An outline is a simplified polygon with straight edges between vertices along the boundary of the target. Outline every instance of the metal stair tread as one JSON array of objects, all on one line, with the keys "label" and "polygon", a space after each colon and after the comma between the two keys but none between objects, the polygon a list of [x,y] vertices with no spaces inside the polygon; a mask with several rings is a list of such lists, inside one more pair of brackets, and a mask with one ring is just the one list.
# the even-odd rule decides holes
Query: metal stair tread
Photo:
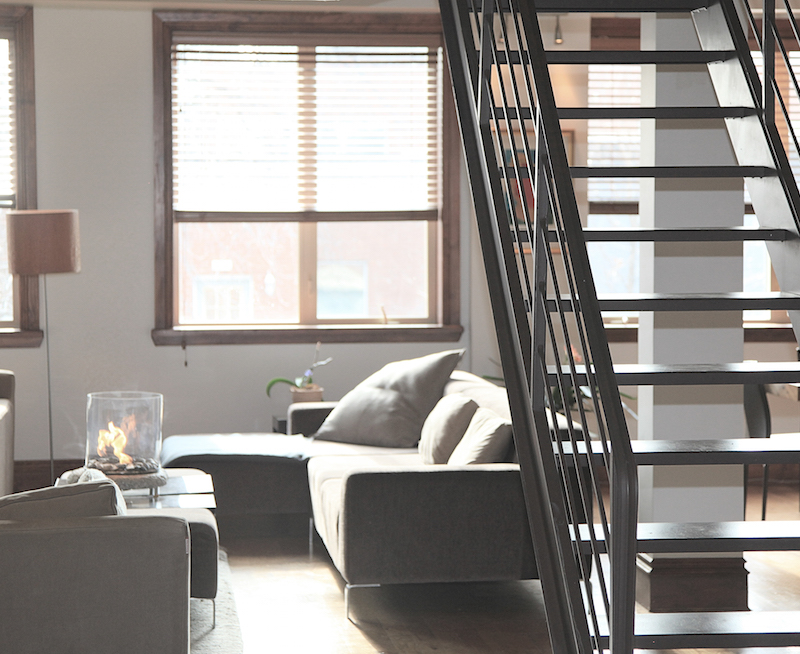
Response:
[{"label": "metal stair tread", "polygon": [[[738,57],[735,50],[706,51],[702,50],[652,50],[648,51],[634,50],[579,50],[575,51],[557,50],[547,50],[546,55],[548,64],[632,64],[702,64],[729,60]],[[518,63],[520,59],[519,52],[508,51],[513,63]],[[500,63],[505,63],[505,57]]]},{"label": "metal stair tread", "polygon": [[[655,2],[644,0],[537,0],[536,9],[538,13],[596,12],[601,13],[657,13],[676,12],[685,13],[709,6],[714,0],[659,0]],[[509,5],[507,0],[500,0],[497,5],[501,11],[508,11]]]},{"label": "metal stair tread", "polygon": [[658,107],[559,107],[558,112],[560,119],[603,119],[607,120],[614,119],[626,120],[635,119],[676,119],[699,120],[723,118],[740,118],[757,115],[758,111],[754,107],[686,106],[660,106]]},{"label": "metal stair tread", "polygon": [[[597,295],[601,311],[700,311],[773,310],[800,310],[800,294],[781,292],[766,292],[762,293],[744,292],[730,292],[726,293],[622,293]],[[562,309],[572,311],[572,305],[568,294],[561,297]],[[555,298],[548,298],[548,306],[551,311],[555,311]]]},{"label": "metal stair tread", "polygon": [[[800,362],[748,362],[739,363],[669,364],[614,364],[614,371],[618,385],[640,386],[661,385],[714,385],[760,383],[800,383]],[[589,385],[583,364],[576,367],[576,380],[579,385]],[[559,374],[555,366],[549,365],[548,370],[548,380],[551,386],[557,386]],[[561,375],[569,378],[570,366],[562,366]]]},{"label": "metal stair tread", "polygon": [[[788,436],[777,436],[761,439],[741,438],[733,439],[673,440],[634,440],[630,441],[635,460],[637,465],[730,465],[792,463],[800,463],[800,434]],[[569,441],[553,443],[554,451],[562,451],[565,458],[571,461],[574,445]],[[603,455],[600,444],[593,444],[592,458],[597,464],[601,464]],[[579,456],[586,456],[587,444],[579,439],[576,443]]]},{"label": "metal stair tread", "polygon": [[[757,115],[758,111],[755,107],[739,106],[731,106],[721,107],[717,105],[704,106],[612,107],[562,107],[558,109],[559,118],[563,120],[584,120],[601,119],[605,120],[662,119],[699,120],[733,118],[743,118],[749,116]],[[531,120],[532,116],[530,109],[526,107],[505,109],[501,107],[494,107],[493,116],[495,120],[500,121],[507,119],[518,120],[521,116],[522,120]]]},{"label": "metal stair tread", "polygon": [[[637,526],[637,547],[639,552],[656,553],[700,553],[742,551],[792,551],[800,548],[800,521],[728,521],[724,522],[680,523],[654,522],[640,522]],[[578,547],[587,552],[595,551],[606,552],[605,539],[601,524],[591,525],[594,529],[594,540],[590,540],[589,524],[581,524],[578,531],[581,541]]]},{"label": "metal stair tread", "polygon": [[[609,241],[613,242],[626,241],[671,242],[687,242],[762,241],[784,241],[794,236],[790,231],[780,228],[760,228],[740,227],[718,228],[646,228],[625,228],[597,229],[585,228],[583,232],[586,242]],[[553,243],[559,239],[554,231],[550,231],[547,238]]]},{"label": "metal stair tread", "polygon": [[[735,611],[731,612],[652,613],[640,613],[635,616],[634,647],[643,649],[712,648],[777,647],[797,646],[800,642],[799,626],[800,622],[800,611]],[[600,645],[608,648],[608,635],[605,624],[601,622]]]},{"label": "metal stair tread", "polygon": [[687,178],[771,177],[776,175],[775,169],[764,166],[713,165],[703,166],[691,165],[693,166],[631,166],[605,167],[574,166],[570,168],[572,178],[632,178],[636,177]]}]

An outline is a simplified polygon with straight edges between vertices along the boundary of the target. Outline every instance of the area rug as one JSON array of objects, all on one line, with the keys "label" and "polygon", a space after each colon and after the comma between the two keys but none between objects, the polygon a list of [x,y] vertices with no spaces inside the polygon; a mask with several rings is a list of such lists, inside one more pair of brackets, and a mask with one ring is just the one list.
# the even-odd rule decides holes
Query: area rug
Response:
[{"label": "area rug", "polygon": [[225,552],[220,549],[218,589],[216,601],[216,628],[213,627],[213,608],[211,600],[192,599],[190,604],[191,654],[243,654],[243,642],[232,587],[230,570]]}]

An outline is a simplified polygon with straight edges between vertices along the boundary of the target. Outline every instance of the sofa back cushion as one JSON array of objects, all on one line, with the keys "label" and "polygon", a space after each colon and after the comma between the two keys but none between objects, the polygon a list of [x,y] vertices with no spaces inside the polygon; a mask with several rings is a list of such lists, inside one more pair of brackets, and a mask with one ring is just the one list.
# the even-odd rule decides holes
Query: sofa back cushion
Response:
[{"label": "sofa back cushion", "polygon": [[496,463],[505,461],[511,443],[512,435],[511,423],[498,415],[492,410],[480,407],[475,412],[463,437],[454,450],[448,461],[448,465],[467,465],[481,463]]},{"label": "sofa back cushion", "polygon": [[452,453],[464,435],[474,414],[478,408],[478,404],[470,398],[460,393],[455,393],[443,396],[431,411],[423,424],[419,446],[419,450],[423,463],[430,464],[446,464]]},{"label": "sofa back cushion", "polygon": [[344,396],[328,416],[314,436],[316,439],[389,447],[414,447],[419,441],[423,422],[442,395],[445,386],[451,374],[463,355],[464,350],[451,350],[408,360],[391,362],[366,379]]},{"label": "sofa back cushion", "polygon": [[50,487],[13,494],[0,497],[0,520],[42,520],[64,518],[118,515],[125,512],[124,503],[120,506],[118,499],[118,487],[109,479]]}]

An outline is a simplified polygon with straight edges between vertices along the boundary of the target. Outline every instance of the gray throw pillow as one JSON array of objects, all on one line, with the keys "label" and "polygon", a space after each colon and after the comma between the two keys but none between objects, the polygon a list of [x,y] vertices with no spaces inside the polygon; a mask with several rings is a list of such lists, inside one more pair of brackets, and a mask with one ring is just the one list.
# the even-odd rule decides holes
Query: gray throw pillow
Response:
[{"label": "gray throw pillow", "polygon": [[465,465],[481,463],[497,463],[503,461],[509,448],[512,436],[512,426],[510,422],[502,418],[492,411],[482,407],[477,409],[463,437],[448,460],[448,465]]},{"label": "gray throw pillow", "polygon": [[314,437],[323,440],[388,447],[414,447],[419,440],[423,422],[442,395],[446,382],[463,355],[464,350],[451,350],[408,360],[392,362],[366,379],[344,396],[328,416]]},{"label": "gray throw pillow", "polygon": [[0,520],[45,520],[50,519],[91,517],[117,515],[126,511],[118,505],[117,498],[118,488],[113,481],[107,479],[96,481],[49,487],[8,495],[0,498]]},{"label": "gray throw pillow", "polygon": [[452,453],[464,435],[474,414],[478,408],[478,404],[473,400],[459,393],[455,393],[443,396],[432,410],[423,424],[419,446],[419,451],[424,464],[443,464],[447,463]]}]

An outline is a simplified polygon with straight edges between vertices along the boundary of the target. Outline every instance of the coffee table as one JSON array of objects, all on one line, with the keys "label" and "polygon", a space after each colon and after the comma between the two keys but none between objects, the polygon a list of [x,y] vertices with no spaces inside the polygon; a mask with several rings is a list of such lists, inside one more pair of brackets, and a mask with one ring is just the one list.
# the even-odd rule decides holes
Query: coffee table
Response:
[{"label": "coffee table", "polygon": [[124,490],[122,494],[129,509],[158,509],[193,508],[216,509],[216,504],[214,494],[213,480],[211,475],[200,470],[189,468],[163,468],[168,477],[167,483],[162,486],[151,489],[138,489]]}]

